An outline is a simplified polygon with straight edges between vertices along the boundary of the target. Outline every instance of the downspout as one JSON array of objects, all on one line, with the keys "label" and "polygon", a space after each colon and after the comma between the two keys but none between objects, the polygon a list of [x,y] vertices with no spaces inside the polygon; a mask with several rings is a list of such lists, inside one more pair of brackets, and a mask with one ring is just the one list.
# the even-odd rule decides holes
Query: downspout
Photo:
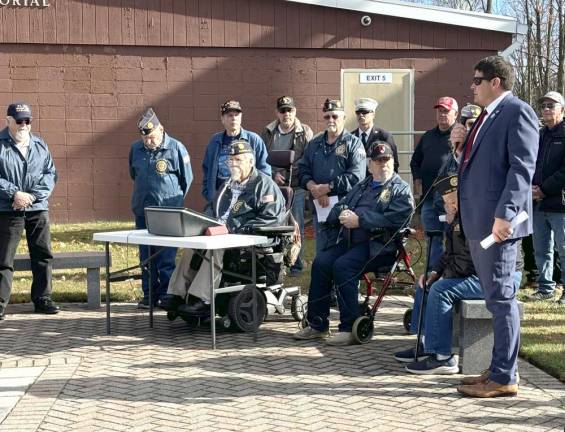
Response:
[{"label": "downspout", "polygon": [[516,32],[513,36],[514,40],[512,44],[502,51],[501,50],[500,55],[508,59],[513,53],[519,49],[524,42],[526,36],[527,30],[527,25],[516,22]]}]

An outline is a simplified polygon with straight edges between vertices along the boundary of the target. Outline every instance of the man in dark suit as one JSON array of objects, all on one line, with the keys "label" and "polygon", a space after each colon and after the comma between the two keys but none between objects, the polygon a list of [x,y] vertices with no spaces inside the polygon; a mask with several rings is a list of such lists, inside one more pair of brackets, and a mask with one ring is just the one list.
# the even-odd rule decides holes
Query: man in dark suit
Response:
[{"label": "man in dark suit", "polygon": [[[481,376],[465,378],[457,389],[460,393],[474,397],[514,396],[518,393],[517,372],[517,359],[519,344],[520,320],[513,277],[516,261],[518,240],[532,233],[532,179],[535,168],[539,137],[537,116],[532,108],[511,93],[515,75],[512,65],[501,56],[490,56],[475,65],[471,88],[474,94],[474,102],[485,108],[466,137],[459,173],[459,196],[462,227],[469,242],[470,252],[485,295],[486,306],[493,316],[494,342],[491,365]],[[523,210],[531,217],[527,221],[512,228],[511,222]],[[481,248],[480,241],[492,233],[496,243],[487,249]],[[466,129],[461,125],[457,125],[458,133],[466,136]]]},{"label": "man in dark suit", "polygon": [[358,124],[358,128],[353,131],[352,135],[357,136],[362,142],[367,153],[372,145],[378,141],[383,141],[388,143],[392,149],[394,161],[394,171],[398,174],[399,165],[399,161],[397,149],[393,136],[385,130],[376,126],[374,123],[375,111],[378,105],[377,101],[371,98],[362,98],[355,100],[355,111]]}]

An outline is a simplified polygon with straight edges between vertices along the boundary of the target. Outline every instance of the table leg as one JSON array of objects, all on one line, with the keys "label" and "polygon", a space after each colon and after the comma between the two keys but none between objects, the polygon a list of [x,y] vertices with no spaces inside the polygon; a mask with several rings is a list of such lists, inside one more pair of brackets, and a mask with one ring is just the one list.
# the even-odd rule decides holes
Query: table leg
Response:
[{"label": "table leg", "polygon": [[106,290],[106,297],[105,301],[106,301],[107,334],[109,335],[111,332],[110,309],[110,253],[109,242],[105,242],[105,248],[106,270],[105,274]]},{"label": "table leg", "polygon": [[150,259],[148,261],[148,269],[149,291],[149,316],[150,328],[153,328],[153,292],[152,269],[152,249],[153,248],[149,247],[149,255]]},{"label": "table leg", "polygon": [[[258,310],[257,294],[256,283],[257,285],[256,274],[256,250],[254,246],[252,248],[252,279],[254,288],[252,292],[252,320],[254,321],[259,319],[259,314],[263,312]],[[255,325],[253,331],[253,338],[254,342],[257,342],[257,332],[259,325]]]},{"label": "table leg", "polygon": [[215,263],[214,250],[211,250],[210,265],[210,311],[212,343],[212,349],[216,349],[216,337],[215,316],[216,312],[215,311],[215,300],[214,277],[214,271]]}]

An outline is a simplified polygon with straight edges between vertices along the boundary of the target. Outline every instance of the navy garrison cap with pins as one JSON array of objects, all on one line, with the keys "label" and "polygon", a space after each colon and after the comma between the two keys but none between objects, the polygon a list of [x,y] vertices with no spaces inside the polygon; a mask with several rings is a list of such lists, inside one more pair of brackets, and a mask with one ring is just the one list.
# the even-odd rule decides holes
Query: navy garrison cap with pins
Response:
[{"label": "navy garrison cap with pins", "polygon": [[146,112],[142,115],[138,121],[138,127],[142,135],[148,135],[154,131],[159,125],[160,127],[160,122],[152,108],[148,108]]},{"label": "navy garrison cap with pins", "polygon": [[439,179],[434,185],[435,191],[439,193],[440,195],[444,195],[448,194],[457,190],[458,182],[458,175],[451,175],[449,176],[445,176]]},{"label": "navy garrison cap with pins", "polygon": [[344,111],[344,108],[342,103],[341,100],[336,100],[326,99],[323,106],[323,112],[338,111]]}]

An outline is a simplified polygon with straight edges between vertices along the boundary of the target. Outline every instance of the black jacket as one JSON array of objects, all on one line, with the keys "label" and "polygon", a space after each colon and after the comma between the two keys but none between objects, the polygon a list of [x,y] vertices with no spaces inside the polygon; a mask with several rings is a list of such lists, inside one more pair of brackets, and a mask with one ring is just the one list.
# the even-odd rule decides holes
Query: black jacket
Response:
[{"label": "black jacket", "polygon": [[[375,126],[373,126],[368,137],[365,147],[367,154],[369,154],[368,151],[372,144],[377,141],[384,141],[388,143],[391,147],[393,152],[394,164],[394,171],[398,173],[399,165],[399,161],[397,147],[393,137],[390,133],[385,130]],[[361,141],[361,132],[359,127],[352,132],[352,135],[357,136]]]},{"label": "black jacket", "polygon": [[422,193],[425,195],[435,180],[441,167],[452,153],[450,139],[451,128],[446,131],[441,131],[438,126],[426,132],[421,138],[414,151],[410,164],[413,180],[422,179]]},{"label": "black jacket", "polygon": [[[271,178],[258,170],[254,169],[244,190],[231,210],[226,222],[229,233],[248,234],[252,233],[255,227],[275,226],[282,225],[285,217],[285,200],[279,188]],[[225,213],[231,202],[232,194],[228,181],[218,192],[213,202],[213,216],[219,218]]]},{"label": "black jacket", "polygon": [[459,217],[456,217],[454,221],[449,225],[445,236],[446,240],[445,244],[446,248],[438,263],[433,267],[433,271],[437,272],[439,276],[447,279],[466,278],[476,274],[469,248],[465,235],[460,229]]},{"label": "black jacket", "polygon": [[565,121],[563,121],[551,129],[544,127],[540,132],[540,138],[538,156],[536,164],[536,169],[533,180],[533,184],[540,187],[545,196],[542,201],[534,203],[538,210],[550,212],[565,212]]}]

